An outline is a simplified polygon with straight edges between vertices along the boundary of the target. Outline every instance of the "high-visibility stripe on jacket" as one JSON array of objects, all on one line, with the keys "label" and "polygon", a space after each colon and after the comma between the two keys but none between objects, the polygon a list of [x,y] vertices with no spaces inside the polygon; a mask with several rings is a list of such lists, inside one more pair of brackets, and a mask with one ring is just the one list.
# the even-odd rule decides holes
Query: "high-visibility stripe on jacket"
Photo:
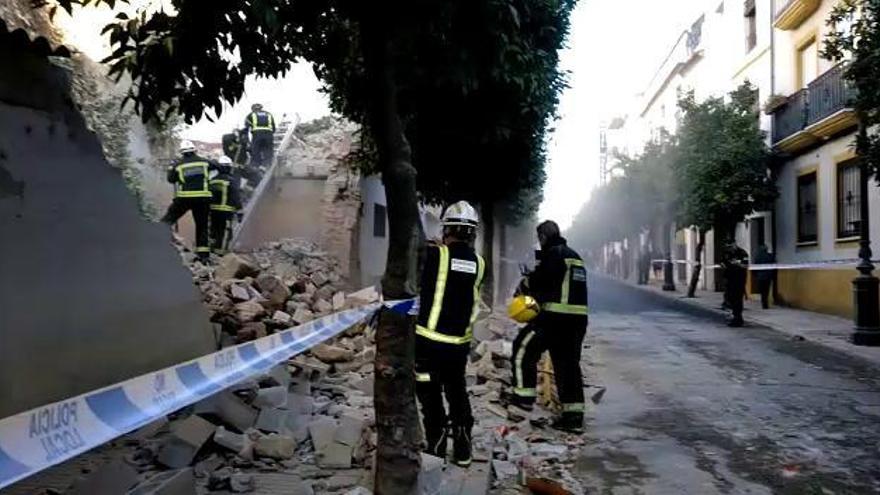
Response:
[{"label": "high-visibility stripe on jacket", "polygon": [[529,277],[528,288],[541,305],[543,311],[555,313],[578,315],[588,315],[587,275],[586,270],[583,262],[578,254],[567,246],[564,239],[560,238],[541,251],[540,261],[534,272]]},{"label": "high-visibility stripe on jacket", "polygon": [[212,194],[212,200],[210,209],[215,211],[236,212],[240,209],[240,203],[238,199],[238,192],[237,188],[233,182],[233,178],[227,175],[220,175],[210,181],[210,187]]},{"label": "high-visibility stripe on jacket", "polygon": [[478,315],[480,299],[480,290],[485,270],[485,261],[465,243],[454,243],[449,246],[429,246],[422,278],[420,312],[416,328],[417,335],[438,342],[457,345],[469,343],[472,339],[473,325]]},{"label": "high-visibility stripe on jacket", "polygon": [[195,158],[182,160],[172,167],[167,178],[175,185],[175,196],[181,198],[210,198],[212,194],[209,187],[209,171],[211,168],[210,162],[197,157],[193,157]]},{"label": "high-visibility stripe on jacket", "polygon": [[271,113],[263,111],[258,111],[256,112],[252,112],[248,117],[246,124],[252,131],[274,131],[275,129],[274,117]]}]

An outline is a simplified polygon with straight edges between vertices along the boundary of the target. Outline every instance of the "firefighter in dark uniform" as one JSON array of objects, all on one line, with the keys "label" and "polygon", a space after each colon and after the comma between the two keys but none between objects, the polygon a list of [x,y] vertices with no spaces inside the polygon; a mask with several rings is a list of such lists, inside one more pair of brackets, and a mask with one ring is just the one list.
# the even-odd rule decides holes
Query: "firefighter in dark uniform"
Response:
[{"label": "firefighter in dark uniform", "polygon": [[227,235],[231,230],[231,225],[234,217],[241,208],[240,192],[238,185],[238,180],[233,173],[232,160],[227,156],[222,156],[218,162],[218,174],[210,180],[210,187],[212,194],[212,199],[210,207],[210,234],[212,251],[218,254],[224,254],[229,240]]},{"label": "firefighter in dark uniform", "polygon": [[173,226],[186,212],[191,211],[194,220],[196,241],[195,251],[199,259],[204,262],[208,262],[210,253],[209,238],[209,210],[212,196],[209,186],[209,172],[216,170],[216,164],[197,155],[195,147],[191,141],[182,141],[180,148],[180,158],[169,169],[167,173],[167,180],[175,186],[175,197],[161,221]]},{"label": "firefighter in dark uniform", "polygon": [[245,128],[250,131],[251,137],[251,166],[255,168],[268,167],[272,162],[274,151],[274,135],[276,127],[274,118],[272,114],[264,110],[261,104],[253,104],[252,111],[245,119]]},{"label": "firefighter in dark uniform", "polygon": [[[486,264],[473,248],[478,222],[477,211],[469,204],[463,201],[451,205],[442,216],[443,232],[442,245],[428,245],[421,282],[420,309],[416,329],[416,389],[421,408],[428,453],[446,459],[449,435],[453,440],[453,462],[461,467],[471,464],[471,430],[474,423],[467,391],[465,374],[472,336],[472,328],[479,311],[479,295]],[[449,407],[448,415],[443,401],[444,395]]]},{"label": "firefighter in dark uniform", "polygon": [[588,303],[586,270],[580,256],[568,246],[555,222],[546,221],[538,225],[537,232],[541,248],[536,269],[528,274],[521,287],[522,291],[536,300],[540,309],[538,316],[520,331],[514,342],[512,359],[514,388],[508,399],[512,404],[526,411],[531,411],[537,396],[537,364],[543,352],[549,351],[553,367],[556,387],[562,407],[562,414],[551,424],[554,428],[575,433],[583,431],[584,402],[583,381],[580,365],[582,346],[588,323]]}]

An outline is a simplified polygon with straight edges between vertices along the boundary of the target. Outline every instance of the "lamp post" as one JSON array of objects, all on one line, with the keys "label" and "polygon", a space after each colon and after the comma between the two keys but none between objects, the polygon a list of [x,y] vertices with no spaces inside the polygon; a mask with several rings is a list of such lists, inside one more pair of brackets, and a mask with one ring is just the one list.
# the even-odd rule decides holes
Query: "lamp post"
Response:
[{"label": "lamp post", "polygon": [[[859,274],[853,281],[854,311],[855,330],[851,338],[855,345],[880,346],[880,280],[873,275],[874,266],[871,261],[872,253],[870,244],[869,200],[868,195],[869,167],[866,159],[861,158],[859,163],[860,169],[860,219],[859,226],[860,230],[859,255],[860,260],[857,266]],[[865,139],[867,133],[865,126],[860,124],[859,131],[859,140]]]},{"label": "lamp post", "polygon": [[675,291],[676,289],[674,281],[674,276],[672,258],[672,224],[667,224],[666,231],[666,260],[664,264],[664,283],[661,290],[668,291]]}]

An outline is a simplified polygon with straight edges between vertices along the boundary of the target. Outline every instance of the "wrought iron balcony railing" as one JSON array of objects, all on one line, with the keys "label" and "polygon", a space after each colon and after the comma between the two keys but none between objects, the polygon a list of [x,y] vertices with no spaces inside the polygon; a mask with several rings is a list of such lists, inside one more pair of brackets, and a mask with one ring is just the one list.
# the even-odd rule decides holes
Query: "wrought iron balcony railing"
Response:
[{"label": "wrought iron balcony railing", "polygon": [[825,120],[843,110],[850,108],[856,91],[844,77],[845,66],[841,64],[834,67],[821,75],[809,84],[807,88],[800,90],[788,97],[785,103],[773,111],[773,142],[777,143],[793,135]]}]

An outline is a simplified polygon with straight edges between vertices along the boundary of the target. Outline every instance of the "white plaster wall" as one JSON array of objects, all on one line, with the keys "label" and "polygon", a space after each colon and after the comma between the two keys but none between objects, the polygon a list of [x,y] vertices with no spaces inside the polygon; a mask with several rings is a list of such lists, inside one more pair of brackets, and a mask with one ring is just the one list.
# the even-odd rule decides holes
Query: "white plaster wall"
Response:
[{"label": "white plaster wall", "polygon": [[360,214],[359,241],[359,256],[362,286],[371,285],[378,285],[385,270],[388,245],[388,231],[386,218],[386,236],[381,238],[375,237],[373,228],[374,222],[374,204],[387,205],[384,187],[378,175],[361,178],[361,185],[362,205]]},{"label": "white plaster wall", "polygon": [[[813,35],[817,35],[818,48],[821,52],[825,37],[829,30],[825,23],[831,10],[837,2],[836,0],[823,0],[818,10],[798,28],[790,31],[776,30],[776,93],[783,95],[788,95],[800,89],[796,83],[796,48],[799,43]],[[818,74],[820,75],[835,65],[835,63],[820,57],[818,61]],[[781,6],[784,0],[776,0],[777,6]]]}]

